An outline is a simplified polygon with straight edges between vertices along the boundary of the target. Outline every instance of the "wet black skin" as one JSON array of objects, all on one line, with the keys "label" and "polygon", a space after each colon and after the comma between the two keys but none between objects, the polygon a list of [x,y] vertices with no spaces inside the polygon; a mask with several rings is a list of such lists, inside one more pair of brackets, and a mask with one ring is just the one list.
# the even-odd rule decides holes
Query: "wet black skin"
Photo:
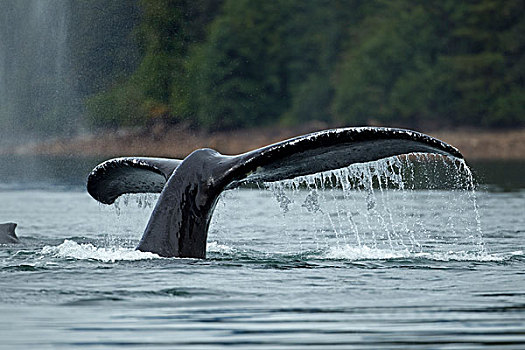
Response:
[{"label": "wet black skin", "polygon": [[88,192],[101,203],[110,204],[123,193],[161,192],[137,249],[142,251],[155,253],[164,257],[178,257],[205,258],[207,234],[213,212],[219,196],[226,189],[233,188],[244,182],[276,181],[344,167],[354,163],[366,162],[413,152],[433,153],[462,159],[461,153],[453,147],[427,135],[408,130],[387,128],[346,128],[327,130],[301,136],[264,147],[236,156],[227,156],[211,149],[198,149],[182,160],[155,158],[121,158],[109,160],[96,167],[88,177]]},{"label": "wet black skin", "polygon": [[15,230],[18,224],[14,223],[1,223],[0,226],[0,244],[9,244],[18,243],[19,241],[18,237],[16,235]]},{"label": "wet black skin", "polygon": [[170,257],[174,256],[204,258],[206,254],[206,246],[207,234],[213,212],[219,196],[227,184],[219,181],[219,175],[224,173],[226,167],[230,165],[229,159],[210,149],[200,149],[189,155],[174,172],[167,182],[161,194],[137,249],[146,252],[153,252],[165,257]]}]

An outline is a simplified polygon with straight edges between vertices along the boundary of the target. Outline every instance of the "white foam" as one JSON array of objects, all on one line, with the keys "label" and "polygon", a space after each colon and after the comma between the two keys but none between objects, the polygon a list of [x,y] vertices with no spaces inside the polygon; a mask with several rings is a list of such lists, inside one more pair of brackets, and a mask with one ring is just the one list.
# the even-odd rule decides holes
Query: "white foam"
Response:
[{"label": "white foam", "polygon": [[472,252],[458,251],[456,252],[450,252],[428,253],[419,253],[413,254],[412,258],[421,258],[430,260],[441,261],[461,261],[484,262],[495,262],[507,260],[510,256],[497,255],[489,254],[483,251],[479,252]]},{"label": "white foam", "polygon": [[340,246],[329,248],[322,257],[326,259],[355,261],[360,260],[378,260],[401,259],[425,259],[437,261],[461,261],[494,262],[504,261],[516,256],[523,255],[523,251],[495,254],[489,254],[483,251],[479,252],[456,251],[442,252],[422,252],[416,253],[405,250],[396,250],[372,248],[367,246],[360,246],[340,245]]},{"label": "white foam", "polygon": [[366,246],[362,246],[354,247],[347,244],[335,247],[329,248],[324,257],[324,258],[328,259],[341,260],[379,260],[390,259],[403,258],[408,256],[410,252],[404,251],[394,251],[385,249],[381,249],[373,248]]},{"label": "white foam", "polygon": [[207,243],[207,252],[222,253],[232,253],[234,249],[226,245],[220,244],[218,242],[214,241]]},{"label": "white foam", "polygon": [[46,246],[42,248],[42,254],[50,254],[56,257],[65,258],[72,258],[82,260],[94,260],[106,262],[125,261],[131,261],[157,259],[162,258],[159,256],[149,252],[142,252],[137,250],[126,248],[116,247],[100,248],[90,244],[79,244],[70,240],[65,240],[63,243],[57,246]]},{"label": "white foam", "polygon": [[[82,260],[93,260],[106,262],[125,261],[132,261],[156,259],[162,258],[156,254],[148,252],[142,252],[134,249],[119,247],[97,247],[92,244],[80,244],[74,241],[66,240],[63,243],[57,246],[45,246],[41,249],[43,254],[50,255],[61,258],[72,258]],[[220,244],[217,242],[209,242],[207,245],[207,251],[217,253],[230,253],[234,250],[226,245]]]}]

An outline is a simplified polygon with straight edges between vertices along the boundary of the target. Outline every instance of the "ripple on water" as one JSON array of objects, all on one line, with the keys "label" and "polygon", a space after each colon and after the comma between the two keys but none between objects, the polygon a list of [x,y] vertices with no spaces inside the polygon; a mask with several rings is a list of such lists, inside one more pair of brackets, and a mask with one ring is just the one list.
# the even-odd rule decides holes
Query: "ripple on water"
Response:
[{"label": "ripple on water", "polygon": [[10,265],[3,267],[2,266],[2,271],[13,272],[31,272],[47,270],[47,268],[40,266],[29,264],[21,264],[19,265]]}]

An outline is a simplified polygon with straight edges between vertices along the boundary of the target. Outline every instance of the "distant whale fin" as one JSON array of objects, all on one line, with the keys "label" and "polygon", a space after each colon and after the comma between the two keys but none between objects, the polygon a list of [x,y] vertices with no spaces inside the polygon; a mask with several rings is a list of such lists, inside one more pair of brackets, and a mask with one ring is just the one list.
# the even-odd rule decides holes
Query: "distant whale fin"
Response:
[{"label": "distant whale fin", "polygon": [[10,222],[11,223],[1,223],[0,226],[0,244],[18,243],[19,241],[18,237],[16,235],[15,230],[18,224],[14,223]]},{"label": "distant whale fin", "polygon": [[127,193],[160,193],[169,177],[182,161],[174,159],[142,157],[122,157],[108,160],[95,167],[88,177],[87,182],[87,189],[89,194],[95,199],[105,204],[111,204],[121,195]]},{"label": "distant whale fin", "polygon": [[88,191],[96,199],[104,203],[111,203],[122,193],[155,192],[162,191],[137,249],[151,252],[167,257],[184,257],[205,258],[207,232],[216,203],[221,192],[228,188],[233,188],[244,182],[276,181],[345,167],[355,163],[372,161],[387,157],[416,152],[435,153],[460,158],[464,158],[457,149],[443,142],[422,133],[400,129],[363,127],[327,130],[297,137],[236,156],[227,156],[210,149],[196,150],[182,161],[161,159],[127,158],[108,161],[96,167],[88,178]]}]

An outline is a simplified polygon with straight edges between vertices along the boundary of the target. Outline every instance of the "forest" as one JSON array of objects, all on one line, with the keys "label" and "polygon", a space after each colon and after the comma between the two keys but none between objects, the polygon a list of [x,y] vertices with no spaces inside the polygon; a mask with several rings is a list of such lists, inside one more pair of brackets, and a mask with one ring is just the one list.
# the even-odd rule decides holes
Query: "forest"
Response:
[{"label": "forest", "polygon": [[[525,126],[525,2],[521,0],[438,1],[332,0],[305,1],[301,0],[252,1],[248,0],[155,0],[111,1],[93,0],[86,2],[70,1],[68,35],[70,62],[68,67],[79,106],[76,112],[77,123],[92,129],[143,126],[159,121],[170,124],[183,123],[205,130],[220,130],[271,125],[291,126],[311,121],[321,121],[333,125],[390,125],[416,128],[485,127],[509,128]],[[64,118],[57,118],[55,125],[64,124]],[[53,124],[53,117],[45,122]]]}]

